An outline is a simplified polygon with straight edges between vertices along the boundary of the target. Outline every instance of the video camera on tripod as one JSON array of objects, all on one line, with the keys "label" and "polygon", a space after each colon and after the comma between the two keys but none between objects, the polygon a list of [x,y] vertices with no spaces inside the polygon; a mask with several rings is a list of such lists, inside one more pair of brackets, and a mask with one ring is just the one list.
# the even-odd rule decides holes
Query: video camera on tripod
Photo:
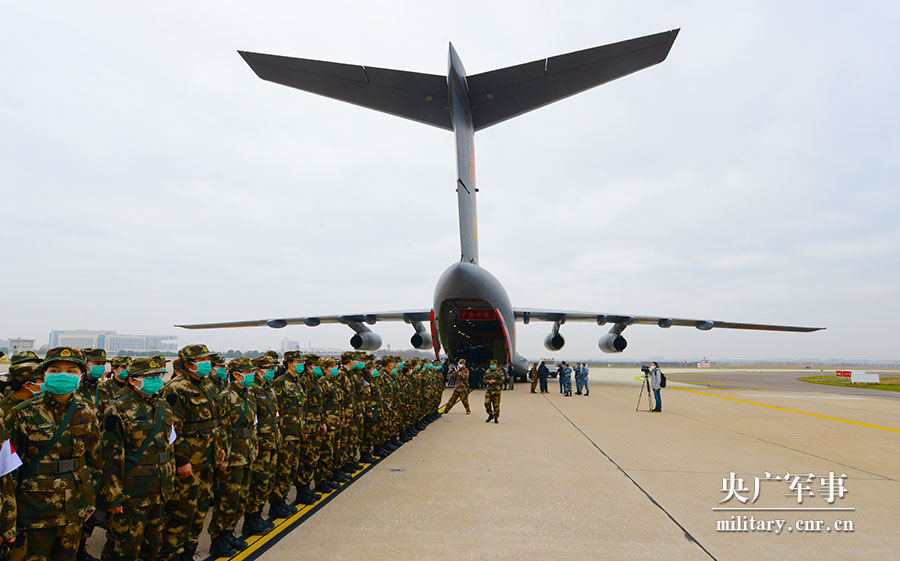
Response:
[{"label": "video camera on tripod", "polygon": [[650,398],[650,393],[651,391],[649,383],[649,376],[651,368],[647,365],[641,365],[641,370],[643,374],[643,379],[641,385],[641,390],[639,394],[639,398],[635,410],[636,411],[639,409],[642,396],[646,387],[648,398],[648,411],[650,411],[652,404]]}]

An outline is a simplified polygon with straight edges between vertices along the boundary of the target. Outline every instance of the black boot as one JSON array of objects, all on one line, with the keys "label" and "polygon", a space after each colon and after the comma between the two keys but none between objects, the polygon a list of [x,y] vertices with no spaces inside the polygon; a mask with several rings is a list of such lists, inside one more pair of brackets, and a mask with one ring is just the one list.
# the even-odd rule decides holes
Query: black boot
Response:
[{"label": "black boot", "polygon": [[411,441],[412,437],[405,431],[403,432],[402,432],[399,438],[400,441],[404,443]]},{"label": "black boot", "polygon": [[176,560],[185,561],[194,561],[194,557],[196,552],[197,545],[195,544],[188,547],[186,547],[184,551],[175,558]]},{"label": "black boot", "polygon": [[76,558],[77,561],[101,561],[94,557],[87,552],[85,548],[85,543],[86,542],[82,541],[78,550]]},{"label": "black boot", "polygon": [[212,540],[209,552],[211,556],[218,557],[231,557],[238,553],[238,550],[231,544],[227,538],[228,532],[224,532],[212,539]]},{"label": "black boot", "polygon": [[493,419],[494,421],[494,423],[499,423],[499,416],[497,415],[495,415]]},{"label": "black boot", "polygon": [[374,447],[372,454],[375,458],[383,458],[388,455],[386,448],[381,445],[377,445],[379,446]]},{"label": "black boot", "polygon": [[491,414],[489,414],[485,422],[487,423],[491,421],[493,419],[493,415]]},{"label": "black boot", "polygon": [[270,529],[267,524],[262,518],[261,511],[245,514],[242,530],[242,534],[247,535],[259,535],[267,533]]},{"label": "black boot", "polygon": [[239,551],[247,548],[249,545],[248,543],[235,536],[231,530],[225,533],[226,538],[230,544],[234,546]]},{"label": "black boot", "polygon": [[332,482],[344,483],[350,480],[350,478],[340,470],[336,470],[332,477]]},{"label": "black boot", "polygon": [[316,503],[320,499],[318,495],[307,488],[304,488],[302,491],[303,496],[307,498],[310,502],[306,504],[312,504]]},{"label": "black boot", "polygon": [[296,504],[310,505],[315,503],[318,499],[314,494],[311,498],[307,488],[301,488],[297,490],[296,500]]},{"label": "black boot", "polygon": [[316,480],[316,491],[324,493],[329,493],[335,490],[335,488],[329,481],[325,480],[320,481]]},{"label": "black boot", "polygon": [[349,476],[357,471],[356,464],[352,462],[348,462],[341,467],[340,471]]},{"label": "black boot", "polygon": [[364,463],[369,464],[373,463],[376,460],[368,450],[363,452],[360,456],[360,462]]},{"label": "black boot", "polygon": [[270,505],[269,514],[274,518],[288,518],[297,512],[294,508],[287,505],[285,499],[282,497],[270,500]]},{"label": "black boot", "polygon": [[394,436],[389,442],[388,444],[395,450],[401,446],[402,444],[398,436]]}]

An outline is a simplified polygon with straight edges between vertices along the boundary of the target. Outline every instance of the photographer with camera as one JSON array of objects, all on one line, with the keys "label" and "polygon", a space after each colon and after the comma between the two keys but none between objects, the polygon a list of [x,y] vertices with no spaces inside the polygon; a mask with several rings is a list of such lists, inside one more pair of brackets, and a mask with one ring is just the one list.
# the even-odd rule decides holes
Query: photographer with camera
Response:
[{"label": "photographer with camera", "polygon": [[649,383],[654,395],[655,404],[655,408],[650,411],[654,412],[661,412],[661,397],[660,393],[662,385],[662,381],[663,375],[659,367],[658,363],[654,361],[651,363],[651,367],[649,373]]}]

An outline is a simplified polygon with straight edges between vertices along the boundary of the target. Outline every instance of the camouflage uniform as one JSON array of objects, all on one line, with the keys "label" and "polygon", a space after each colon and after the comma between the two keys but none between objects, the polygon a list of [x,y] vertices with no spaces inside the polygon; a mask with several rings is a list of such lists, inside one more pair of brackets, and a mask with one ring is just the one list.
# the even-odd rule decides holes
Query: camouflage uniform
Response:
[{"label": "camouflage uniform", "polygon": [[485,373],[484,380],[486,385],[484,405],[489,416],[488,421],[492,418],[496,421],[499,417],[500,411],[500,404],[503,381],[505,376],[502,371],[496,364],[492,363],[490,369]]},{"label": "camouflage uniform", "polygon": [[292,484],[296,482],[299,496],[301,486],[309,484],[309,479],[298,474],[301,468],[301,457],[306,447],[305,441],[308,437],[306,426],[306,414],[307,396],[306,387],[302,382],[302,375],[291,369],[291,362],[298,359],[296,352],[285,353],[286,371],[271,384],[277,404],[283,445],[278,452],[274,483],[271,490],[272,505],[270,512],[275,511],[274,515],[287,515],[285,500]]},{"label": "camouflage uniform", "polygon": [[564,396],[570,396],[572,393],[571,379],[572,369],[567,365],[562,368],[559,375],[560,377],[560,382],[564,392]]},{"label": "camouflage uniform", "polygon": [[190,556],[196,548],[199,535],[202,530],[212,491],[212,472],[217,462],[225,452],[225,436],[218,399],[212,382],[206,377],[198,378],[186,371],[186,362],[205,361],[211,355],[205,345],[189,345],[179,350],[179,358],[176,362],[176,376],[166,384],[162,394],[182,426],[182,432],[178,433],[174,445],[176,469],[191,463],[192,475],[185,477],[176,475],[173,496],[165,505],[166,526],[164,533],[160,559],[170,559],[181,553]]},{"label": "camouflage uniform", "polygon": [[[62,403],[48,392],[19,404],[5,414],[4,427],[13,447],[25,465],[15,471],[17,512],[17,538],[10,556],[18,560],[69,560],[75,558],[84,519],[93,512],[95,501],[93,477],[99,461],[99,429],[95,407],[75,391]],[[66,347],[58,347],[49,350],[40,370],[45,370],[58,360],[77,364],[83,373],[84,363],[83,356],[79,350]],[[74,412],[58,440],[43,457],[36,457],[51,439],[70,409]]]},{"label": "camouflage uniform", "polygon": [[[16,537],[16,520],[17,514],[15,490],[14,471],[12,472],[0,475],[0,542],[5,543]],[[3,424],[4,416],[2,410],[0,410],[0,444],[5,443],[8,439]]]},{"label": "camouflage uniform", "polygon": [[[329,478],[330,474],[324,460],[326,453],[329,427],[323,410],[326,387],[322,381],[324,377],[321,373],[320,359],[314,355],[305,357],[305,372],[300,381],[306,391],[306,406],[304,415],[306,432],[305,445],[302,450],[298,472],[298,480],[308,475],[310,479],[315,479],[316,490],[321,491],[324,482]],[[319,374],[315,374],[317,367]]]},{"label": "camouflage uniform", "polygon": [[258,413],[256,396],[252,389],[244,386],[238,381],[237,376],[252,375],[256,369],[249,359],[242,358],[231,361],[228,366],[228,371],[232,376],[232,381],[223,395],[223,402],[227,404],[227,424],[230,441],[230,450],[226,461],[216,470],[215,481],[218,489],[216,502],[208,530],[209,534],[215,539],[220,539],[227,534],[233,536],[233,531],[239,519],[243,514],[250,487],[251,475],[251,464],[257,456],[258,443],[257,428]]},{"label": "camouflage uniform", "polygon": [[20,386],[19,389],[16,390],[0,399],[0,411],[4,411],[8,414],[14,407],[32,397],[32,393],[21,386],[26,382],[38,382],[44,378],[40,368],[40,363],[26,362],[21,362],[17,364],[10,366],[7,381],[10,386]]},{"label": "camouflage uniform", "polygon": [[[97,407],[99,402],[98,387],[104,375],[94,376],[90,372],[86,372],[80,383],[77,391],[86,399],[92,402]],[[97,348],[81,349],[86,362],[102,363],[105,367],[107,361],[105,350]]]},{"label": "camouflage uniform", "polygon": [[[170,442],[172,436],[181,432],[181,424],[159,392],[149,396],[129,385],[107,408],[103,423],[103,471],[99,494],[99,507],[107,511],[120,507],[124,508],[121,513],[109,513],[106,523],[107,540],[102,557],[104,561],[115,560],[156,559],[162,544],[163,519],[165,502],[172,496],[175,476],[174,448]],[[130,368],[129,376],[165,374],[164,364],[148,358],[134,360]],[[140,456],[135,456],[143,445],[144,450]],[[149,437],[149,444],[144,446]]]},{"label": "camouflage uniform", "polygon": [[322,418],[327,428],[327,432],[324,437],[321,449],[320,461],[317,470],[316,484],[318,488],[320,480],[331,480],[335,477],[340,477],[335,473],[335,459],[343,423],[342,404],[344,398],[342,388],[336,382],[330,371],[336,364],[334,360],[324,359],[321,366],[323,373],[318,376],[317,382],[322,402]]},{"label": "camouflage uniform", "polygon": [[[132,358],[124,356],[110,359],[111,372],[106,378],[100,381],[97,393],[97,406],[102,416],[110,403],[119,397],[126,387],[127,383],[128,371],[132,363]],[[165,359],[160,357],[151,357],[155,360],[162,358],[162,364],[164,365]]]},{"label": "camouflage uniform", "polygon": [[250,390],[254,395],[257,407],[257,422],[256,427],[258,446],[258,455],[251,465],[251,483],[246,512],[255,513],[261,510],[269,500],[275,481],[279,452],[282,447],[282,436],[279,424],[284,420],[280,419],[277,399],[272,387],[272,380],[265,380],[265,372],[271,370],[273,377],[277,364],[268,354],[253,361],[256,371],[256,379]]}]

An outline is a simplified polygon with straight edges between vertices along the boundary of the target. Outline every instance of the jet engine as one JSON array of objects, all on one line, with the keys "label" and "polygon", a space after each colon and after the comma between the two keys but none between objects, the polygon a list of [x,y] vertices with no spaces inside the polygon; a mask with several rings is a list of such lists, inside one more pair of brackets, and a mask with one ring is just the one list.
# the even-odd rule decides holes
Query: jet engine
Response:
[{"label": "jet engine", "polygon": [[433,344],[431,334],[424,332],[417,332],[411,337],[410,342],[413,347],[419,350],[429,350],[433,348]]},{"label": "jet engine", "polygon": [[544,341],[545,348],[550,351],[554,352],[562,349],[565,344],[565,340],[563,336],[558,332],[554,331],[547,335]]},{"label": "jet engine", "polygon": [[382,338],[377,334],[370,331],[359,333],[357,333],[352,336],[350,340],[350,344],[355,350],[370,351],[378,350],[382,344]]},{"label": "jet engine", "polygon": [[603,336],[599,339],[598,345],[601,350],[606,353],[618,353],[624,351],[627,346],[627,341],[622,335],[610,332]]}]

